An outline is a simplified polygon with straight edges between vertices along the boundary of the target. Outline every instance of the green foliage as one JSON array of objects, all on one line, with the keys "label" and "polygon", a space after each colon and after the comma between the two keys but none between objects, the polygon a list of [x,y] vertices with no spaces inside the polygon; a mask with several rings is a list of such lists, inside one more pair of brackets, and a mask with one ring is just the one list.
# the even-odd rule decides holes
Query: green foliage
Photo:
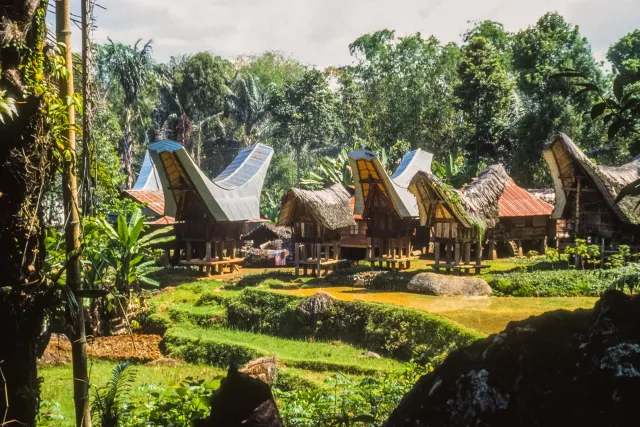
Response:
[{"label": "green foliage", "polygon": [[294,296],[257,290],[246,289],[229,305],[227,322],[229,326],[277,336],[303,339],[312,336],[318,339],[329,340],[338,340],[390,355],[401,360],[409,360],[417,353],[424,353],[428,356],[433,356],[467,344],[481,336],[475,332],[455,325],[444,319],[429,313],[390,306],[355,301],[351,302],[335,301],[332,313],[325,319],[312,325],[304,325],[297,318],[295,310],[302,298]]},{"label": "green foliage", "polygon": [[419,377],[433,369],[430,365],[424,366],[413,363],[409,363],[404,371],[387,373],[378,377],[359,380],[353,380],[339,374],[325,379],[326,387],[322,388],[309,389],[305,388],[288,391],[281,391],[278,387],[274,388],[274,396],[278,399],[280,412],[285,424],[298,427],[335,426],[382,425],[403,396],[411,389]]},{"label": "green foliage", "polygon": [[0,90],[0,123],[5,124],[5,117],[12,119],[17,115],[17,109],[15,105],[15,99],[8,96],[4,90]]},{"label": "green foliage", "polygon": [[130,402],[123,417],[122,427],[154,426],[161,427],[171,426],[176,427],[191,427],[195,420],[206,418],[209,411],[209,399],[213,391],[212,384],[202,379],[187,378],[178,385],[165,388],[148,385],[143,387],[142,391],[146,394],[146,398],[140,401],[134,401]]},{"label": "green foliage", "polygon": [[172,236],[162,236],[167,230],[160,229],[146,235],[142,236],[145,218],[142,214],[140,209],[135,209],[127,224],[127,218],[123,215],[119,215],[117,219],[117,228],[115,228],[104,218],[95,218],[95,225],[99,231],[103,233],[108,243],[105,248],[101,248],[100,257],[116,270],[115,287],[121,292],[127,291],[131,285],[141,282],[154,286],[159,286],[158,282],[146,276],[156,260],[144,258],[151,257],[150,246],[174,239]]},{"label": "green foliage", "polygon": [[607,58],[611,64],[614,71],[623,76],[626,81],[640,80],[640,29],[636,29],[623,37],[609,48],[607,54]]},{"label": "green foliage", "polygon": [[458,100],[457,106],[464,112],[466,121],[471,130],[471,138],[466,150],[473,153],[472,170],[472,175],[477,176],[478,166],[481,158],[494,161],[506,157],[508,142],[505,132],[508,128],[510,119],[508,116],[513,96],[513,84],[502,61],[500,53],[494,48],[486,38],[478,36],[472,36],[463,48],[463,56],[458,68],[460,82],[454,93]]},{"label": "green foliage", "polygon": [[36,426],[39,427],[54,427],[60,425],[65,419],[64,415],[61,412],[61,406],[59,402],[45,400],[40,402],[40,406]]},{"label": "green foliage", "polygon": [[345,187],[353,184],[353,177],[349,161],[347,150],[343,150],[334,158],[324,156],[318,159],[317,165],[314,171],[310,172],[306,177],[301,180],[300,184],[302,187],[317,188],[321,188],[333,184],[339,184]]},{"label": "green foliage", "polygon": [[94,394],[94,398],[92,404],[92,413],[101,427],[120,427],[122,419],[123,409],[129,399],[129,395],[134,378],[135,373],[129,368],[131,364],[124,363],[114,366],[112,376],[105,387],[96,389]]},{"label": "green foliage", "polygon": [[527,272],[516,273],[496,274],[489,278],[488,282],[492,289],[495,296],[543,297],[600,296],[622,273],[620,268],[610,270],[562,270]]}]

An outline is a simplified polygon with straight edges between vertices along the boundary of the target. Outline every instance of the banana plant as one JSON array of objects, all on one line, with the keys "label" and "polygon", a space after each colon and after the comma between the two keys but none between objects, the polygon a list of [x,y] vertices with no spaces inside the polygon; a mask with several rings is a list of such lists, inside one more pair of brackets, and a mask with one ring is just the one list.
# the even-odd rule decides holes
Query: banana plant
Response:
[{"label": "banana plant", "polygon": [[301,186],[311,188],[317,188],[332,184],[340,184],[346,187],[353,184],[353,177],[348,157],[348,152],[344,149],[334,158],[323,156],[318,161],[318,167],[315,172],[311,172],[304,178],[300,182]]},{"label": "banana plant", "polygon": [[104,233],[108,240],[108,244],[103,254],[109,265],[114,268],[116,273],[115,286],[121,292],[128,291],[131,285],[139,282],[158,287],[158,282],[148,277],[146,277],[155,261],[149,258],[152,246],[173,240],[174,236],[166,236],[167,231],[162,229],[143,235],[145,217],[139,208],[133,212],[128,222],[124,215],[119,215],[117,219],[117,227],[112,226],[105,218],[96,219],[96,223],[99,229]]}]

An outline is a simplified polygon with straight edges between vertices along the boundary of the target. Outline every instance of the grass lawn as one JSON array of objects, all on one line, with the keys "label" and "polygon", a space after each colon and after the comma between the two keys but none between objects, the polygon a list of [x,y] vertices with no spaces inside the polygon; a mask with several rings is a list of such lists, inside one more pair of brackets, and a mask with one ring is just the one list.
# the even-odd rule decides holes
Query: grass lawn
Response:
[{"label": "grass lawn", "polygon": [[389,358],[365,358],[359,357],[365,350],[340,342],[316,342],[288,339],[227,328],[210,328],[176,327],[167,331],[165,338],[169,350],[175,348],[178,353],[191,354],[196,354],[195,358],[224,358],[221,363],[227,363],[229,348],[239,348],[245,351],[235,351],[235,353],[248,353],[254,356],[275,355],[285,366],[301,368],[305,370],[316,371],[328,371],[353,373],[382,372],[402,367],[401,363]]},{"label": "grass lawn", "polygon": [[[186,378],[191,377],[211,381],[211,385],[217,387],[221,378],[226,374],[222,369],[210,366],[185,364],[180,366],[156,366],[134,365],[130,368],[135,370],[135,380],[133,386],[133,396],[144,396],[139,387],[152,384],[158,386],[167,387],[178,384]],[[58,402],[65,420],[58,425],[63,426],[75,426],[73,403],[73,381],[72,368],[70,364],[56,367],[41,367],[38,373],[43,380],[41,387],[41,397],[43,401]],[[97,388],[103,387],[111,377],[113,368],[118,363],[102,361],[94,361],[90,363],[91,394]]]},{"label": "grass lawn", "polygon": [[592,308],[598,298],[590,297],[569,297],[547,298],[519,297],[441,297],[422,295],[408,292],[384,291],[347,287],[324,287],[314,286],[301,289],[293,285],[286,289],[275,289],[274,292],[283,292],[303,296],[311,295],[320,290],[325,291],[342,300],[359,300],[380,303],[386,303],[435,313],[459,323],[467,327],[486,333],[493,333],[501,331],[511,320],[521,320],[531,316],[558,309],[574,310],[578,308]]}]

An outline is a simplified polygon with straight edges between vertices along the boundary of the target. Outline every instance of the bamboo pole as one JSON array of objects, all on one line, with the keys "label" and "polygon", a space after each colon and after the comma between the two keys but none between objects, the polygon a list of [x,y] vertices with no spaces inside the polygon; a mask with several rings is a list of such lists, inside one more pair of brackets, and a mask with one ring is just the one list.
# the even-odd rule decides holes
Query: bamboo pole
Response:
[{"label": "bamboo pole", "polygon": [[[63,135],[66,140],[71,156],[64,156],[65,160],[63,166],[63,199],[65,215],[65,239],[67,258],[67,284],[74,292],[78,307],[78,312],[75,320],[74,331],[69,338],[71,342],[74,384],[74,398],[76,421],[77,427],[91,427],[91,418],[89,396],[89,381],[87,365],[86,342],[84,315],[84,300],[79,292],[82,288],[81,265],[78,253],[80,249],[80,219],[78,201],[77,181],[74,161],[76,155],[75,120],[75,109],[72,102],[67,102],[68,127],[64,131]],[[64,44],[65,65],[67,69],[67,78],[60,79],[59,86],[59,94],[62,99],[67,99],[74,95],[70,21],[70,0],[56,0],[56,23],[57,41]]]}]

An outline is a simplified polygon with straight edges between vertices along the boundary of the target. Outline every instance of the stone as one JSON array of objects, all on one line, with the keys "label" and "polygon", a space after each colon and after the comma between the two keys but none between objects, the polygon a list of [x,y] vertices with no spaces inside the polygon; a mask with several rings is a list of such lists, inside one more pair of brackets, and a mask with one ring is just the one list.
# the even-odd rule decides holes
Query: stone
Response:
[{"label": "stone", "polygon": [[378,359],[382,358],[381,357],[380,355],[374,352],[370,351],[366,351],[357,356],[359,357],[358,358]]},{"label": "stone", "polygon": [[492,290],[486,281],[482,279],[474,277],[452,276],[433,273],[419,273],[412,278],[406,287],[410,291],[429,295],[442,296],[452,296],[456,295],[467,296],[487,296],[491,294]]},{"label": "stone", "polygon": [[409,393],[405,395],[386,423],[386,427],[409,426],[485,427],[494,426],[516,426],[523,427],[546,426],[638,426],[637,402],[640,397],[640,295],[629,296],[617,291],[607,291],[591,310],[577,310],[573,312],[559,310],[511,323],[502,332],[477,341],[469,346],[452,352],[434,371],[420,378]]},{"label": "stone", "polygon": [[280,364],[279,360],[274,356],[265,356],[250,361],[239,371],[247,374],[268,384],[271,385],[277,376]]},{"label": "stone", "polygon": [[312,324],[327,317],[331,314],[335,299],[331,294],[323,291],[319,291],[314,294],[302,300],[296,309],[296,314],[299,320],[304,324]]}]

